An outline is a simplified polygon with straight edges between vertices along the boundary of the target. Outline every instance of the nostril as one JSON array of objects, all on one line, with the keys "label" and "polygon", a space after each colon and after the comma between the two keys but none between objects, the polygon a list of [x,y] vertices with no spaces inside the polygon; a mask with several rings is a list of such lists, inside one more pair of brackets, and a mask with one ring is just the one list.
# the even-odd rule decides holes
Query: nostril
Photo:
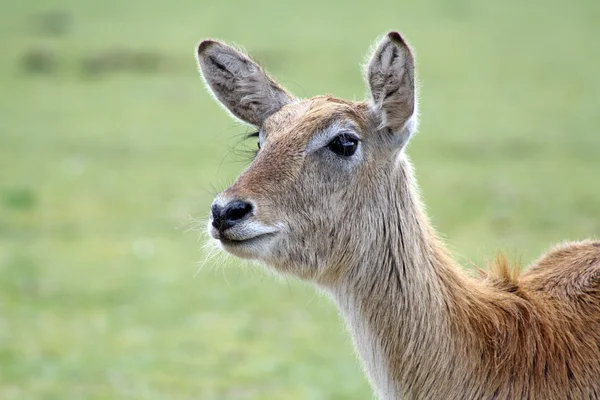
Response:
[{"label": "nostril", "polygon": [[223,208],[216,204],[211,205],[212,222],[212,226],[217,229],[221,230],[224,222],[222,216],[222,212]]},{"label": "nostril", "polygon": [[211,206],[212,222],[212,226],[220,232],[222,233],[249,215],[253,210],[253,205],[248,202],[240,200],[234,200],[224,206],[220,206],[216,203]]},{"label": "nostril", "polygon": [[221,215],[222,207],[221,207],[217,204],[213,204],[211,207],[211,212],[213,220],[219,219]]},{"label": "nostril", "polygon": [[231,223],[233,223],[246,217],[254,209],[251,203],[245,201],[241,201],[237,200],[239,201],[234,201],[228,204],[222,212],[224,219]]}]

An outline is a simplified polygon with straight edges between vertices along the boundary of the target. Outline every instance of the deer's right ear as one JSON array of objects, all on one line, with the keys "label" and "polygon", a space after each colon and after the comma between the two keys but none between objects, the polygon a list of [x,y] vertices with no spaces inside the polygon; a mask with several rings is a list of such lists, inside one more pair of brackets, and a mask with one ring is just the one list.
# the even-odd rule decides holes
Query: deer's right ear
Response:
[{"label": "deer's right ear", "polygon": [[381,41],[373,53],[369,62],[366,73],[371,95],[371,108],[380,123],[380,128],[385,128],[397,135],[402,144],[406,143],[416,128],[417,119],[416,112],[416,97],[414,71],[414,59],[408,46],[398,32],[389,32]]},{"label": "deer's right ear", "polygon": [[293,97],[275,82],[254,62],[241,52],[229,46],[214,40],[204,40],[197,46],[197,60],[201,74],[212,92],[221,103],[236,117],[246,122],[258,127],[271,115],[287,104],[293,101]]}]

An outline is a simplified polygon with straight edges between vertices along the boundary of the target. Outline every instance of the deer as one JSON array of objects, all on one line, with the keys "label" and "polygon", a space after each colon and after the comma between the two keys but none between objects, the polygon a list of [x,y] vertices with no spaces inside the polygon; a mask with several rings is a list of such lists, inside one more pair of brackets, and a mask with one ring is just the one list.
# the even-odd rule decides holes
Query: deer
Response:
[{"label": "deer", "polygon": [[285,90],[242,50],[217,40],[201,40],[195,51],[201,76],[212,95],[235,118],[255,128],[259,151],[231,186],[216,196],[209,212],[208,235],[228,254],[265,265],[268,269],[309,282],[332,299],[346,323],[356,351],[371,386],[379,399],[600,399],[600,241],[591,239],[557,245],[523,270],[500,255],[485,269],[462,268],[447,248],[425,213],[406,147],[417,127],[418,111],[415,59],[408,43],[394,30],[377,41],[364,69],[369,94],[366,101],[348,101],[328,95],[301,100]]}]

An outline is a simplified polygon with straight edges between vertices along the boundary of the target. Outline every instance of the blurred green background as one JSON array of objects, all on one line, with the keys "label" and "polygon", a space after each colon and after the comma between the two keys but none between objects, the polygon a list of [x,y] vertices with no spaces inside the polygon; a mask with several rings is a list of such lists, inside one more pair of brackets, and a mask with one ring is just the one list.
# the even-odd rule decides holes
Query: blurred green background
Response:
[{"label": "blurred green background", "polygon": [[215,37],[241,44],[294,93],[304,97],[327,93],[358,100],[365,92],[359,66],[373,40],[390,29],[400,30],[416,49],[421,90],[421,129],[409,148],[432,219],[465,265],[482,263],[500,247],[528,262],[556,241],[585,238],[600,233],[600,2],[547,0],[482,2],[474,0],[385,1],[353,3],[342,1],[148,1],[32,0],[5,2],[0,6],[0,399],[366,399],[372,396],[336,310],[327,299],[291,279],[274,279],[259,268],[226,258],[209,259],[201,270],[204,219],[214,194],[229,185],[249,160],[243,151],[256,146],[241,139],[247,130],[231,120],[207,94],[197,74],[193,51],[200,38]]}]

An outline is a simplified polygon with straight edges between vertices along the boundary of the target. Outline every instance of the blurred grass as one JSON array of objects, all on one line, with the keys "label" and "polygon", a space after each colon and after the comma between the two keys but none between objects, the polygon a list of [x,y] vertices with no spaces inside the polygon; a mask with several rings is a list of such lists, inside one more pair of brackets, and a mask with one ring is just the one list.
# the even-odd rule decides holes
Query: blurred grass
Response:
[{"label": "blurred grass", "polygon": [[0,399],[364,399],[372,396],[333,305],[302,284],[270,278],[258,269],[229,260],[220,268],[211,260],[196,276],[197,262],[204,258],[191,218],[204,219],[213,194],[235,178],[246,162],[236,154],[244,128],[229,120],[204,90],[196,72],[192,49],[200,38],[215,37],[242,44],[282,82],[301,97],[327,93],[358,100],[364,92],[359,66],[371,41],[389,29],[400,29],[416,48],[421,86],[421,129],[409,148],[434,222],[463,257],[480,264],[498,247],[529,261],[554,242],[588,237],[600,233],[600,127],[598,66],[600,62],[600,4],[595,0],[478,2],[474,0],[360,3],[309,1],[293,3],[269,1],[237,2],[171,1],[36,1],[3,3],[0,15],[0,85]]}]

